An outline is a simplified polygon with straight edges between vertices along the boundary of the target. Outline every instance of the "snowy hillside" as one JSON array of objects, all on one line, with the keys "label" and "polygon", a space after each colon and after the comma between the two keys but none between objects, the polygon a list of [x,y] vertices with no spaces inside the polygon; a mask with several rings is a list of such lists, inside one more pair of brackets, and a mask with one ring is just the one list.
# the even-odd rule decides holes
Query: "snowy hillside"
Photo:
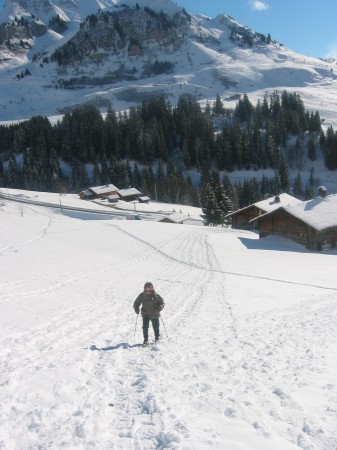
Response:
[{"label": "snowy hillside", "polygon": [[[0,449],[7,450],[78,448],[86,449],[265,450],[311,449],[324,450],[337,448],[337,386],[335,380],[337,365],[337,309],[336,250],[322,254],[307,251],[292,242],[274,237],[259,240],[255,233],[227,229],[166,224],[144,221],[110,220],[85,220],[81,213],[69,215],[56,209],[1,200],[0,207]],[[151,280],[166,302],[162,315],[161,343],[142,349],[141,318],[137,320],[132,305],[146,280]],[[54,193],[54,203],[59,204],[59,196]]]},{"label": "snowy hillside", "polygon": [[[87,15],[97,12],[98,8],[116,14],[137,10],[135,1],[93,1],[56,2],[44,1],[42,10],[40,2],[17,2],[6,2],[0,17],[1,21],[13,20],[13,15],[19,17],[37,14],[47,30],[44,34],[27,39],[23,48],[13,38],[12,47],[18,49],[13,53],[4,43],[1,48],[0,77],[0,87],[2,94],[0,101],[0,121],[6,121],[27,118],[33,115],[58,115],[80,103],[92,103],[105,110],[109,102],[115,110],[123,110],[142,101],[152,95],[165,95],[173,104],[182,93],[193,93],[204,105],[207,100],[214,101],[218,92],[225,101],[225,106],[230,107],[235,104],[231,97],[247,93],[253,102],[262,97],[266,91],[282,90],[296,91],[300,94],[309,110],[318,110],[326,125],[337,125],[335,110],[337,91],[336,61],[325,61],[300,55],[278,43],[240,24],[225,14],[212,19],[204,16],[190,14],[186,23],[174,32],[171,44],[160,42],[148,41],[145,34],[140,40],[141,48],[131,44],[135,38],[128,36],[129,29],[125,28],[122,34],[126,40],[121,42],[122,47],[108,52],[101,48],[88,54],[84,61],[59,67],[56,62],[49,61],[55,49],[60,48],[74,36]],[[164,11],[170,18],[177,12],[187,19],[179,5],[169,0],[154,1],[144,0],[138,3],[139,8],[149,7],[157,12]],[[173,69],[157,75],[144,75],[145,69],[156,61]],[[57,13],[63,21],[65,30],[57,32],[49,27],[48,20]],[[63,89],[64,85],[70,83],[77,88]],[[28,76],[19,77],[26,69],[30,72]],[[20,4],[29,5],[24,10]],[[140,22],[138,32],[144,24]],[[112,82],[117,73],[119,78]],[[13,4],[17,6],[13,12]]]}]

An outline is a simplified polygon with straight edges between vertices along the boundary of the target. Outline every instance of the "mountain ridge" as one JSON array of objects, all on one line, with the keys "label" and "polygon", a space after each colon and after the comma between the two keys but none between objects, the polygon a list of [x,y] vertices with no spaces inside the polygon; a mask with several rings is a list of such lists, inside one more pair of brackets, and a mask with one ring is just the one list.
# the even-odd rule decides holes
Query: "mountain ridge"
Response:
[{"label": "mountain ridge", "polygon": [[[2,57],[0,63],[0,88],[5,94],[0,101],[0,121],[28,118],[38,114],[50,116],[61,114],[81,103],[93,103],[104,111],[110,103],[115,110],[123,110],[135,105],[151,95],[163,95],[174,104],[182,92],[191,93],[202,103],[214,100],[217,94],[231,107],[232,99],[246,93],[254,100],[262,97],[266,91],[287,89],[299,92],[308,108],[319,111],[326,124],[337,125],[334,109],[337,101],[336,86],[336,61],[326,61],[297,54],[270,37],[254,31],[224,13],[214,18],[191,14],[170,0],[155,1],[151,0],[133,1],[93,0],[85,2],[78,0],[45,0],[42,4],[33,0],[16,0],[12,2],[6,1],[0,16],[0,20],[9,19],[22,31],[25,25],[30,32],[25,39],[19,35],[2,41],[0,45]],[[89,48],[83,50],[83,58],[70,59],[66,64],[54,56],[68,51],[71,44],[78,53],[82,46]],[[107,43],[114,33],[122,38],[112,51],[101,38],[105,34]],[[117,18],[117,22],[109,30],[109,21]],[[123,26],[118,22],[126,16]],[[177,17],[186,18],[178,23]],[[94,22],[100,23],[95,31]],[[176,20],[173,27],[167,25]],[[133,24],[133,34],[129,25]]]}]

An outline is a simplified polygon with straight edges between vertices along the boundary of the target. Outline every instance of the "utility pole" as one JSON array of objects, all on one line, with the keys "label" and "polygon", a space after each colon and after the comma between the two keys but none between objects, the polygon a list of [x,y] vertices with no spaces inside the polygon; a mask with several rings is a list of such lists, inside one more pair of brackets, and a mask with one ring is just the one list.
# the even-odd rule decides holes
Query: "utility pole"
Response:
[{"label": "utility pole", "polygon": [[59,195],[59,201],[61,212],[62,213],[63,213],[61,201],[61,192]]}]

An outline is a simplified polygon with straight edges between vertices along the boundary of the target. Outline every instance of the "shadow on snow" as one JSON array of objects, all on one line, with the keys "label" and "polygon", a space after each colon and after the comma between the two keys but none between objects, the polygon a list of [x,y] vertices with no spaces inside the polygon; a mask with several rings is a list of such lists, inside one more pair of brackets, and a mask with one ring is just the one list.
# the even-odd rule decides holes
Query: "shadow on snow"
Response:
[{"label": "shadow on snow", "polygon": [[129,349],[133,348],[142,347],[142,344],[135,344],[131,345],[128,343],[120,343],[113,346],[103,347],[98,347],[94,344],[90,346],[90,350],[95,351],[111,351],[116,350],[120,348],[125,349]]}]

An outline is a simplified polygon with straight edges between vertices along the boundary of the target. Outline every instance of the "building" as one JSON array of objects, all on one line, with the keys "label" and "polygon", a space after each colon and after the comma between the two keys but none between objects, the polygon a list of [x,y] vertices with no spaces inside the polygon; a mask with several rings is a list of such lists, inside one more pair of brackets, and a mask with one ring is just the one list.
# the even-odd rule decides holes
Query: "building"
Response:
[{"label": "building", "polygon": [[118,194],[112,194],[114,195],[109,195],[107,198],[109,203],[117,203],[120,198]]},{"label": "building", "polygon": [[139,200],[139,197],[143,194],[135,188],[133,188],[129,187],[129,188],[118,190],[117,193],[120,199],[127,202],[138,200]]},{"label": "building", "polygon": [[194,216],[189,215],[191,214],[186,214],[174,212],[160,219],[159,222],[164,223],[180,224],[195,225],[204,225],[205,220],[200,217]]},{"label": "building", "polygon": [[100,199],[108,199],[108,203],[115,203],[121,200],[128,202],[137,201],[140,203],[148,203],[150,200],[150,198],[144,195],[139,191],[135,188],[119,189],[111,183],[106,185],[93,187],[88,188],[87,190],[81,191],[79,195],[81,199],[87,200]]},{"label": "building", "polygon": [[159,222],[167,223],[182,224],[187,220],[188,220],[189,216],[185,214],[179,213],[173,213],[166,216],[159,220]]},{"label": "building", "polygon": [[79,195],[81,199],[90,200],[100,198],[107,198],[107,197],[118,193],[118,188],[112,184],[107,184],[102,186],[91,187],[86,190],[82,191]]},{"label": "building", "polygon": [[299,200],[292,196],[285,193],[283,193],[255,203],[240,209],[227,215],[232,221],[232,228],[241,229],[254,229],[256,225],[252,220],[268,212],[272,211],[281,207],[288,204],[294,204],[299,202]]},{"label": "building", "polygon": [[337,194],[327,196],[323,196],[304,202],[299,201],[295,204],[282,206],[275,210],[266,213],[252,220],[258,225],[260,239],[270,234],[282,236],[293,240],[303,245],[308,249],[313,250],[325,250],[336,247],[337,237]]},{"label": "building", "polygon": [[139,203],[144,203],[148,204],[150,200],[150,197],[146,196],[147,195],[143,195],[141,196],[140,196],[138,200],[139,200]]}]

